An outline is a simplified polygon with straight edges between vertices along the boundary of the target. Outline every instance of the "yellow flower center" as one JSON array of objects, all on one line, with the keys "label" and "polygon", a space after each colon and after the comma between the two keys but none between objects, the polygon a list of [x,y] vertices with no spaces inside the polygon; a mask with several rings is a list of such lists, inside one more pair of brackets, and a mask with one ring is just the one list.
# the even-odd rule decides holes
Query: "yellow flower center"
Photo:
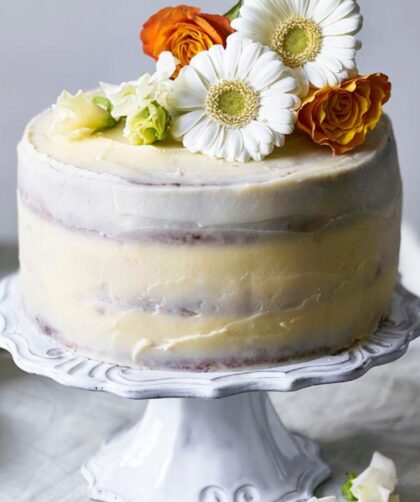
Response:
[{"label": "yellow flower center", "polygon": [[314,60],[320,51],[322,43],[322,33],[321,29],[315,22],[310,19],[294,16],[281,23],[274,31],[271,42],[271,46],[282,58],[286,66],[293,68],[304,65],[306,63]]},{"label": "yellow flower center", "polygon": [[206,101],[206,111],[216,122],[225,127],[232,128],[240,128],[246,126],[248,123],[257,118],[260,101],[258,92],[254,91],[248,84],[242,81],[221,81],[210,88]]}]

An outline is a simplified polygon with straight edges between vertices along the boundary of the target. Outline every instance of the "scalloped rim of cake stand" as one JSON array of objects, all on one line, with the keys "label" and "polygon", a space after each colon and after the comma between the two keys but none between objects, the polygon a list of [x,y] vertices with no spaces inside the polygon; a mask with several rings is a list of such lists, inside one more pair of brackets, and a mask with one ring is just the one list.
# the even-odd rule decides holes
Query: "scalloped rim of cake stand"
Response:
[{"label": "scalloped rim of cake stand", "polygon": [[63,385],[89,390],[105,391],[125,398],[136,399],[196,397],[201,398],[220,398],[251,391],[295,391],[309,386],[349,381],[360,377],[372,368],[398,359],[406,352],[411,341],[420,336],[420,299],[398,284],[393,295],[390,317],[373,335],[349,349],[334,355],[323,356],[271,366],[209,372],[199,372],[180,370],[135,369],[90,359],[61,346],[37,330],[24,314],[20,304],[19,277],[17,273],[4,278],[0,283],[0,347],[10,352],[17,366],[27,372],[48,377]]}]

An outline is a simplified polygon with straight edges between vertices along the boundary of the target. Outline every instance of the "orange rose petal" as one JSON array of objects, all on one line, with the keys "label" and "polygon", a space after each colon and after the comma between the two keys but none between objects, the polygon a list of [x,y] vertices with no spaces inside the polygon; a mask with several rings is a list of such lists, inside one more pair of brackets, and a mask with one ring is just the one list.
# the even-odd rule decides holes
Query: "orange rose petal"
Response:
[{"label": "orange rose petal", "polygon": [[212,45],[219,44],[225,45],[227,37],[234,31],[230,24],[230,20],[224,16],[201,13],[199,8],[182,5],[177,7],[167,7],[154,14],[143,26],[140,36],[144,52],[157,60],[162,51],[169,51],[182,62],[180,67],[184,66],[199,52],[209,49]]},{"label": "orange rose petal", "polygon": [[389,100],[391,93],[391,85],[386,75],[378,73],[370,75],[361,76],[346,80],[341,85],[330,88],[325,88],[314,91],[305,99],[298,114],[297,127],[311,137],[315,143],[330,147],[335,154],[342,154],[352,150],[364,142],[368,133],[377,126],[382,114],[383,104]]}]

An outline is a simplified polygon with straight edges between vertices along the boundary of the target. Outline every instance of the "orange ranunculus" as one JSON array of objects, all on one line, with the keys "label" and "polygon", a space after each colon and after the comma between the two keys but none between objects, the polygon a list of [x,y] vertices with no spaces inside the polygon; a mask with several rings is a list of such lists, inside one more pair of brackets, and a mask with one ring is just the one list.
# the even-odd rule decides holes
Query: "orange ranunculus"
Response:
[{"label": "orange ranunculus", "polygon": [[323,146],[329,146],[335,154],[342,154],[352,150],[364,142],[367,134],[376,127],[382,115],[383,104],[389,100],[391,93],[391,85],[387,76],[379,73],[366,76],[361,76],[344,81],[341,85],[334,87],[328,87],[313,91],[304,101],[299,111],[297,124],[299,129],[310,135],[314,142]]},{"label": "orange ranunculus", "polygon": [[226,39],[234,31],[230,25],[230,20],[226,17],[218,15],[205,14],[198,8],[181,5],[177,7],[168,7],[161,10],[151,17],[144,25],[141,34],[144,52],[157,60],[162,51],[170,51],[180,62],[181,67],[187,65],[194,55],[207,49],[216,44],[226,45]]}]

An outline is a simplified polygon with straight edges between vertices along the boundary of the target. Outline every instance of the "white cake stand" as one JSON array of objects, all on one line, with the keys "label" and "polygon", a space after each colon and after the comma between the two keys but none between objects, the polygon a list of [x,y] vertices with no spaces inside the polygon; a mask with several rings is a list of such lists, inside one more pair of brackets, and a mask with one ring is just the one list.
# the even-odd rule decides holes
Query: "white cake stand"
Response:
[{"label": "white cake stand", "polygon": [[0,346],[11,353],[17,365],[25,371],[49,377],[62,384],[92,390],[106,391],[125,398],[138,399],[152,399],[142,420],[130,430],[121,432],[105,444],[100,451],[83,466],[82,471],[89,484],[89,494],[93,499],[112,502],[302,502],[311,497],[316,486],[329,476],[330,470],[320,459],[318,446],[311,441],[288,431],[282,424],[269,399],[267,391],[292,391],[313,385],[347,381],[360,377],[372,367],[395,360],[405,353],[410,342],[420,334],[420,300],[399,285],[394,294],[390,319],[369,339],[351,349],[334,356],[327,356],[269,367],[206,373],[184,371],[135,370],[85,358],[57,345],[53,340],[37,332],[22,313],[19,300],[18,275],[13,275],[0,282]]}]

